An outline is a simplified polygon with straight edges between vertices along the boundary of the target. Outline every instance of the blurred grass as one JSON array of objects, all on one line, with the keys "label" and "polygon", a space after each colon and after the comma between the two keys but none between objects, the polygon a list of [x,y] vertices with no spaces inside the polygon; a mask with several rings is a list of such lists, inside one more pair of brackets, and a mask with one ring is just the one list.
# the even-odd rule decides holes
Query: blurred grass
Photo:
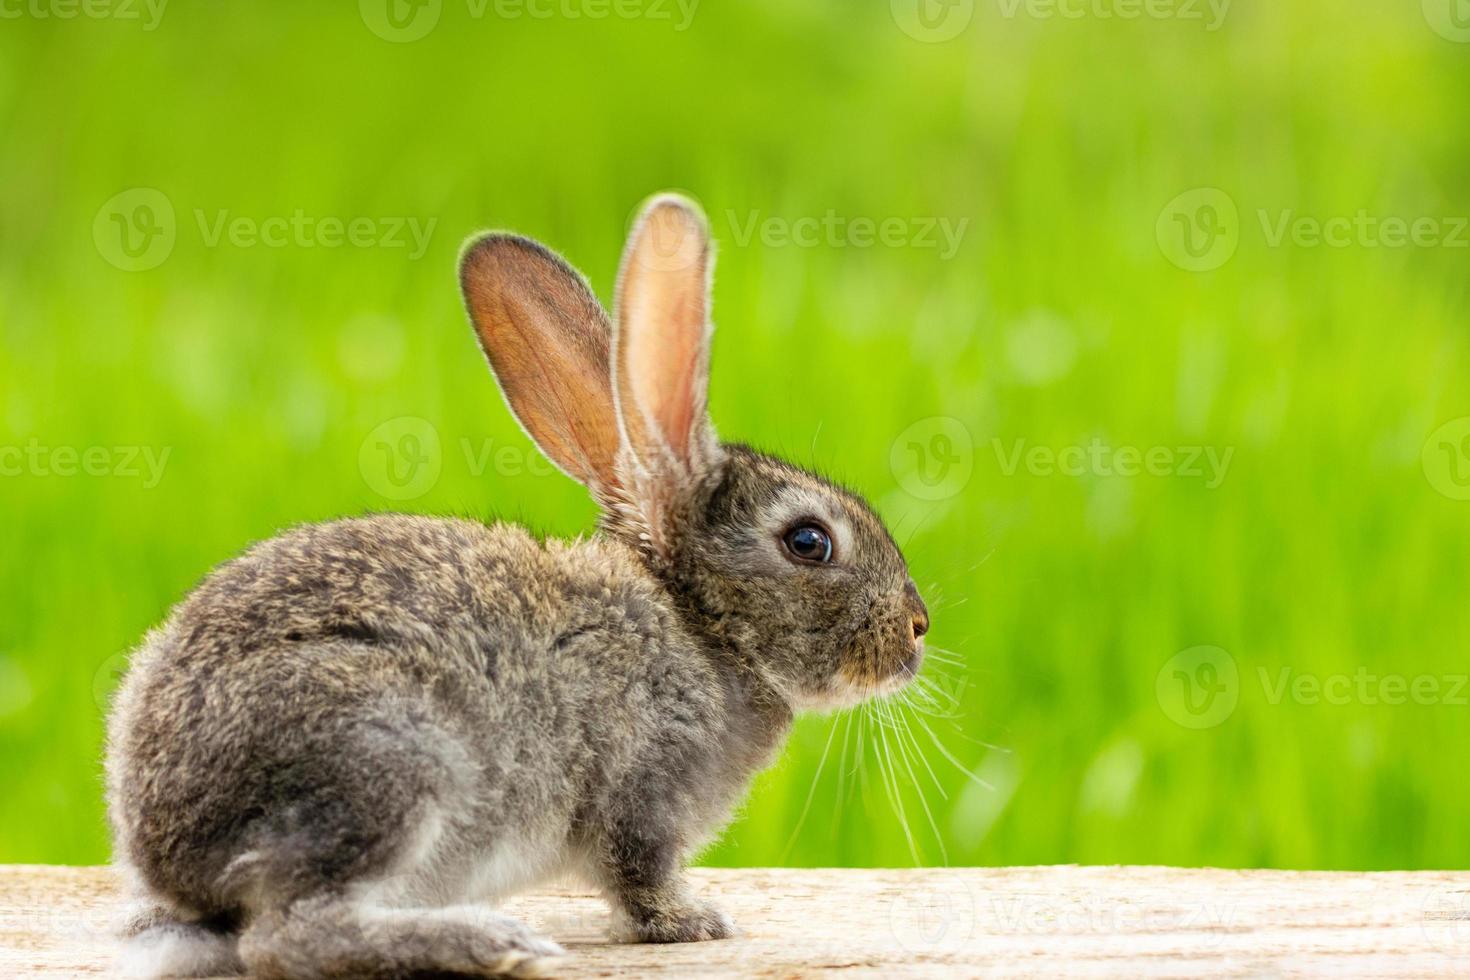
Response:
[{"label": "blurred grass", "polygon": [[[929,666],[956,704],[931,726],[979,785],[931,747],[934,780],[896,758],[912,849],[869,754],[860,780],[838,734],[794,840],[833,721],[810,718],[710,859],[715,862],[880,865],[942,860],[954,863],[1122,862],[1330,868],[1465,867],[1470,861],[1463,825],[1470,794],[1455,761],[1470,732],[1470,707],[1451,703],[1273,703],[1261,675],[1465,675],[1470,504],[1434,492],[1419,459],[1431,431],[1470,412],[1465,249],[1271,246],[1257,215],[1445,217],[1470,213],[1464,99],[1470,50],[1430,31],[1418,5],[1310,0],[1236,6],[1217,33],[1187,21],[1009,18],[985,1],[956,39],[926,44],[899,30],[886,4],[699,4],[687,31],[664,19],[500,18],[448,0],[437,28],[414,44],[380,40],[350,4],[171,4],[155,30],[116,20],[18,18],[0,34],[0,447],[140,447],[169,452],[162,479],[44,475],[34,465],[0,479],[0,766],[0,861],[97,862],[107,854],[99,787],[100,707],[121,654],[215,563],[288,524],[377,509],[504,515],[565,535],[587,528],[593,509],[571,482],[502,465],[476,475],[460,440],[529,453],[472,346],[452,267],[462,239],[487,226],[514,228],[558,247],[607,299],[629,213],[652,190],[681,187],[704,202],[721,243],[712,406],[723,435],[787,451],[864,489],[894,525],[936,610],[932,641],[962,662]],[[1099,439],[1113,446],[1206,446],[1235,453],[1217,490],[1192,477],[1007,474],[991,440],[1063,449]],[[288,216],[435,220],[429,249],[208,246],[195,218]],[[969,221],[953,257],[923,246],[785,245],[737,234],[751,221],[826,216]],[[1197,186],[1223,189],[1240,208],[1239,252],[1219,269],[1191,274],[1168,261],[1154,235],[1161,208]],[[102,202],[135,186],[161,190],[177,212],[177,244],[158,268],[126,273],[103,260],[91,231]],[[442,439],[441,474],[429,492],[401,503],[378,494],[358,463],[368,433],[401,415],[428,419]],[[1204,731],[1176,725],[1154,685],[1172,655],[1201,644],[1225,648],[1240,668],[1235,713]],[[957,494],[932,502],[908,494],[889,454],[900,432],[935,415],[958,419],[971,437],[973,475]]]}]

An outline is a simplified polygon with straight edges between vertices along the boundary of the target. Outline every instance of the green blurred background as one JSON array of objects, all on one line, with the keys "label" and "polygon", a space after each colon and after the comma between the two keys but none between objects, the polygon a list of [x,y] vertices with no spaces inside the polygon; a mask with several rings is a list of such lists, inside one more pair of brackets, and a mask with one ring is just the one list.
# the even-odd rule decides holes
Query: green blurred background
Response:
[{"label": "green blurred background", "polygon": [[1226,10],[1183,0],[1127,20],[1128,0],[1046,7],[1009,0],[842,2],[611,0],[175,3],[63,18],[57,0],[27,0],[0,23],[0,862],[102,862],[108,853],[99,783],[103,706],[126,651],[215,563],[290,524],[379,509],[505,516],[566,536],[588,529],[594,513],[581,488],[543,468],[501,403],[460,311],[453,265],[465,237],[492,226],[542,238],[583,269],[606,301],[631,213],[647,193],[678,187],[703,202],[720,245],[712,406],[722,433],[812,462],[866,492],[893,526],[935,611],[929,695],[878,713],[807,719],[709,860],[727,864],[865,865],[1114,862],[1369,869],[1470,866],[1466,779],[1470,487],[1469,208],[1470,7],[1459,0],[1238,2]]}]

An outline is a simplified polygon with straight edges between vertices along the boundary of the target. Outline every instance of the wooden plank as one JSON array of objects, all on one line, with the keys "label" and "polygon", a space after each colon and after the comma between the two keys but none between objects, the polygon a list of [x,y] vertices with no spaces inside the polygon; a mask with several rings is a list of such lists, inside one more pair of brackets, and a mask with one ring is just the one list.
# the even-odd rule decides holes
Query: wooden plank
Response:
[{"label": "wooden plank", "polygon": [[[1117,977],[1233,976],[1317,977],[1335,975],[1389,977],[1470,976],[1470,873],[1314,873],[1071,866],[1026,868],[914,870],[698,870],[693,873],[703,891],[733,914],[744,934],[735,940],[680,946],[622,946],[605,943],[606,909],[591,893],[576,887],[551,888],[513,901],[506,908],[563,943],[572,952],[557,976],[803,976],[840,968],[849,977],[1060,976]],[[0,867],[0,978],[110,975],[115,946],[109,932],[119,908],[115,883],[107,868]]]}]

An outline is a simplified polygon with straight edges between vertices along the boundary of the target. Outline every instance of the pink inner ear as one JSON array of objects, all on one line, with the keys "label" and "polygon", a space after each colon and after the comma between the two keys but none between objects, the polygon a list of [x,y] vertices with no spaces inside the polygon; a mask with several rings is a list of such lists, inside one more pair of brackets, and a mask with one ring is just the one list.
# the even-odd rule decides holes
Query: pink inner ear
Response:
[{"label": "pink inner ear", "polygon": [[678,458],[688,460],[692,429],[704,411],[704,377],[707,336],[706,270],[707,246],[704,231],[692,214],[679,205],[657,205],[646,220],[625,272],[621,325],[622,363],[628,388],[636,403]]},{"label": "pink inner ear", "polygon": [[530,242],[507,237],[489,236],[467,252],[462,269],[463,286],[472,321],[512,410],[549,458],[570,475],[595,488],[611,486],[618,435],[609,374],[610,327],[604,313],[578,276],[555,256]]}]

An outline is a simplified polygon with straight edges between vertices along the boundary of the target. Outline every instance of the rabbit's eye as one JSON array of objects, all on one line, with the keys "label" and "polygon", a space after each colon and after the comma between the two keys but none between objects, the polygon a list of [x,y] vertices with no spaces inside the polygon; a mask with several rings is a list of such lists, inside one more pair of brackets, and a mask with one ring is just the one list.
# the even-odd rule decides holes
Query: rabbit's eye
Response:
[{"label": "rabbit's eye", "polygon": [[833,549],[830,535],[821,527],[810,524],[802,524],[787,532],[784,539],[785,545],[790,554],[799,560],[816,563],[825,563],[831,560]]}]

